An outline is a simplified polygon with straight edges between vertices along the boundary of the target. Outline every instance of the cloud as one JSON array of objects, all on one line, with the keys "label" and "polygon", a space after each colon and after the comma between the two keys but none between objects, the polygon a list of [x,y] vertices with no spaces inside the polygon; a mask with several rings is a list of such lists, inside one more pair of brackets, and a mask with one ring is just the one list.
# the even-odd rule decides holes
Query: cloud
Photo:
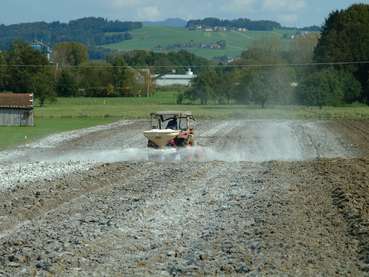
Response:
[{"label": "cloud", "polygon": [[155,20],[160,19],[161,14],[159,8],[156,6],[145,6],[147,7],[142,7],[138,12],[138,17],[143,20]]},{"label": "cloud", "polygon": [[284,24],[291,25],[295,25],[297,23],[298,19],[298,15],[296,14],[278,14],[277,17],[278,21]]},{"label": "cloud", "polygon": [[223,9],[233,12],[242,13],[242,12],[246,12],[251,9],[255,9],[256,0],[233,0],[229,1],[225,1],[227,2],[223,4]]},{"label": "cloud", "polygon": [[139,6],[141,4],[141,0],[111,0],[111,6],[114,8],[130,8]]},{"label": "cloud", "polygon": [[264,0],[262,6],[264,10],[271,11],[277,11],[294,12],[299,11],[305,8],[306,5],[305,0]]}]

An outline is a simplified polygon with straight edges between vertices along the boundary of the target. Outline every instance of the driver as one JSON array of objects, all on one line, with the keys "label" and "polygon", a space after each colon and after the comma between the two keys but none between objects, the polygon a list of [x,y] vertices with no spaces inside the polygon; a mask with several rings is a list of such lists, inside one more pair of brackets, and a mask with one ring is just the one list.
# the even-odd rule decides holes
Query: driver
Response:
[{"label": "driver", "polygon": [[167,125],[167,129],[177,130],[177,117],[175,117],[170,121],[169,121]]}]

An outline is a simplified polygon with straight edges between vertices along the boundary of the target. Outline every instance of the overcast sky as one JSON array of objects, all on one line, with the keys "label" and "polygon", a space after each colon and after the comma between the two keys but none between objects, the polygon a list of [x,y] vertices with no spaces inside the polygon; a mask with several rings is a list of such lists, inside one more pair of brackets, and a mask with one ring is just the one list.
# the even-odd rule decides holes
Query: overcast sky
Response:
[{"label": "overcast sky", "polygon": [[253,19],[269,19],[278,21],[284,25],[293,26],[321,25],[328,14],[332,10],[345,8],[354,3],[369,3],[369,0],[358,1],[348,0],[0,0],[0,24],[9,24],[22,22],[41,21],[68,21],[72,19],[89,16],[99,16],[111,19],[144,21],[147,20],[157,20],[175,17],[180,17],[186,19],[197,19],[211,16],[223,18],[234,18],[245,17]]}]

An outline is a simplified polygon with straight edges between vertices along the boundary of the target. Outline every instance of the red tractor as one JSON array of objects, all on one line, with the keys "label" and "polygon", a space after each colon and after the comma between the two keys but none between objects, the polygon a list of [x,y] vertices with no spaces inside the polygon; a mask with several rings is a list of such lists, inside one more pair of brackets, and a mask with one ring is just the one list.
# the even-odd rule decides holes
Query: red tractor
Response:
[{"label": "red tractor", "polygon": [[158,112],[151,114],[152,130],[144,132],[145,137],[148,139],[148,147],[155,149],[162,149],[167,147],[176,148],[181,148],[190,147],[194,146],[194,132],[191,123],[195,120],[191,112]]}]

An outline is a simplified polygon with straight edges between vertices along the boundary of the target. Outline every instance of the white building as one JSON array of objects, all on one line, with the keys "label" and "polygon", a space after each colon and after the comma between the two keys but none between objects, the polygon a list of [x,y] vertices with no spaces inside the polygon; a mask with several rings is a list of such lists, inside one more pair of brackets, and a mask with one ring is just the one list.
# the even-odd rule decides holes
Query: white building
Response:
[{"label": "white building", "polygon": [[161,75],[155,75],[154,78],[158,87],[172,86],[175,85],[190,86],[193,79],[197,77],[198,76],[194,74],[191,69],[189,69],[186,74],[170,74],[159,76]]},{"label": "white building", "polygon": [[50,60],[51,62],[52,49],[46,44],[41,41],[34,40],[31,45],[32,48],[38,51],[47,56],[49,62]]}]

